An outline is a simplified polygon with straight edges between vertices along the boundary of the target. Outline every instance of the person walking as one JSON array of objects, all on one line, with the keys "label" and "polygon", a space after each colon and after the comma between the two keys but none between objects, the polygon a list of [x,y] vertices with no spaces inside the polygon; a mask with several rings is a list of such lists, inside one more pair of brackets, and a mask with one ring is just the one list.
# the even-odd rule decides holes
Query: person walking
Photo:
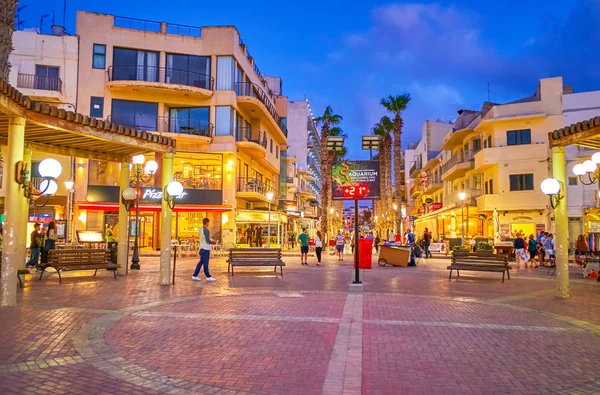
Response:
[{"label": "person walking", "polygon": [[408,244],[410,245],[414,244],[415,240],[415,236],[411,229],[408,229],[408,232],[406,237],[407,239]]},{"label": "person walking", "polygon": [[430,253],[429,248],[431,240],[431,232],[429,232],[428,228],[425,228],[425,230],[423,236],[423,242],[422,242],[425,253],[425,258],[431,258],[432,256],[431,251]]},{"label": "person walking", "polygon": [[253,247],[254,237],[254,230],[253,225],[250,225],[245,231],[246,240],[249,245],[250,249],[251,248]]},{"label": "person walking", "polygon": [[316,235],[314,239],[315,245],[315,249],[317,260],[317,266],[321,266],[321,258],[323,246],[321,232],[317,229]]},{"label": "person walking", "polygon": [[515,251],[515,255],[517,266],[519,269],[522,263],[526,268],[527,266],[527,261],[525,253],[525,244],[523,239],[518,235],[515,239],[514,238],[513,244]]},{"label": "person walking", "polygon": [[579,235],[575,248],[576,248],[576,254],[581,255],[586,255],[589,251],[589,246],[584,235]]},{"label": "person walking", "polygon": [[342,235],[340,230],[339,229],[335,238],[336,249],[338,253],[338,261],[343,261],[344,248],[345,244],[345,239],[344,235]]},{"label": "person walking", "polygon": [[202,220],[203,226],[199,232],[199,240],[200,248],[199,253],[200,259],[193,274],[192,280],[198,281],[202,279],[198,276],[202,267],[204,267],[204,273],[207,281],[216,281],[216,279],[211,276],[209,272],[209,265],[211,244],[216,244],[210,240],[210,232],[208,226],[210,221],[207,217]]},{"label": "person walking", "polygon": [[37,267],[40,254],[41,242],[40,227],[40,223],[36,223],[33,230],[30,235],[30,260],[26,264],[26,268],[32,268]]},{"label": "person walking", "polygon": [[375,248],[375,252],[378,253],[379,245],[381,242],[381,240],[379,236],[379,234],[378,232],[375,238],[374,244]]},{"label": "person walking", "polygon": [[528,246],[528,251],[530,255],[531,266],[534,267],[538,267],[539,265],[536,261],[535,259],[538,253],[538,244],[535,239],[532,233],[529,237]]},{"label": "person walking", "polygon": [[300,244],[301,254],[301,261],[302,265],[308,265],[307,259],[309,247],[307,229],[305,229],[307,228],[303,229],[302,234],[299,235],[298,240]]},{"label": "person walking", "polygon": [[56,248],[56,245],[55,245],[57,237],[56,228],[56,223],[53,221],[49,223],[48,228],[45,239],[43,248],[41,250],[41,264],[48,264],[48,259],[49,251]]},{"label": "person walking", "polygon": [[555,254],[554,241],[553,234],[548,234],[544,242],[545,258],[550,261],[550,265],[552,265],[553,259],[555,259]]}]

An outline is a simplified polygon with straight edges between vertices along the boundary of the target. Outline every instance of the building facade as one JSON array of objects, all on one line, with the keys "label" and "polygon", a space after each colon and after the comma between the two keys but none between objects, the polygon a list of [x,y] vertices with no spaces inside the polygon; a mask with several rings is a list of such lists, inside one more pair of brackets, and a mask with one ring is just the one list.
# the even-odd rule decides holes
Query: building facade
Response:
[{"label": "building facade", "polygon": [[[262,246],[271,238],[271,244],[279,244],[287,216],[277,210],[280,181],[281,152],[287,148],[287,97],[283,97],[281,79],[263,76],[235,26],[197,27],[117,17],[110,15],[79,11],[77,15],[77,32],[80,37],[79,79],[79,111],[94,117],[131,127],[174,137],[177,141],[177,152],[174,163],[175,178],[185,186],[185,198],[176,203],[172,238],[195,238],[204,216],[211,219],[211,233],[225,245]],[[115,192],[119,172],[118,165],[92,161],[78,164],[75,199],[78,207],[76,226],[83,229],[101,228],[112,223],[119,197]],[[159,245],[160,197],[153,178],[143,183],[144,205],[140,227],[142,246],[155,248]],[[270,222],[271,234],[266,234]],[[160,179],[160,168],[155,177]]]}]

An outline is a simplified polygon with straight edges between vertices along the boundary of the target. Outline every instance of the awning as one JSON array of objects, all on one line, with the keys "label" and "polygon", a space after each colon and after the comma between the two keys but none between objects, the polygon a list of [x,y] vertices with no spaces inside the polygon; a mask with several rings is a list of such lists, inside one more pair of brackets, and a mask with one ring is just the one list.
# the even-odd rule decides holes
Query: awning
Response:
[{"label": "awning", "polygon": [[[224,212],[231,211],[232,207],[201,205],[178,205],[176,204],[173,209],[173,212]],[[79,202],[77,205],[79,209],[106,211],[118,211],[119,207],[119,204],[115,202],[96,202],[92,203],[84,202]],[[155,204],[139,204],[139,210],[142,211],[161,212],[161,205]]]}]

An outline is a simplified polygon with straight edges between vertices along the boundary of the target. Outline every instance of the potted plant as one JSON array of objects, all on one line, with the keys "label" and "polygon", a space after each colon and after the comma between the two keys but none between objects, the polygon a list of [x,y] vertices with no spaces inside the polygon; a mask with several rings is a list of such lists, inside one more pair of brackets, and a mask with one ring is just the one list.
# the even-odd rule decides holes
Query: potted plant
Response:
[{"label": "potted plant", "polygon": [[456,245],[452,247],[453,255],[468,255],[469,253],[469,248],[468,246],[460,245]]},{"label": "potted plant", "polygon": [[477,245],[477,255],[486,256],[494,255],[493,254],[493,247],[490,243],[486,242],[479,242]]}]

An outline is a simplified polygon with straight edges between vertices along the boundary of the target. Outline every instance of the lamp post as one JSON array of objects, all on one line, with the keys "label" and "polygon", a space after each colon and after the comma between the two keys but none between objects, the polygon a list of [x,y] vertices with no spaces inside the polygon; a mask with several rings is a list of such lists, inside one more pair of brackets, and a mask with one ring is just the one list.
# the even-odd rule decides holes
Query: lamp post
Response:
[{"label": "lamp post", "polygon": [[267,192],[266,196],[268,200],[268,248],[270,248],[271,234],[271,215],[270,217],[271,209],[271,202],[274,196],[273,192],[269,191],[270,192]]},{"label": "lamp post", "polygon": [[331,237],[334,237],[334,232],[333,217],[334,209],[332,206],[329,210],[330,217],[330,233]]},{"label": "lamp post", "polygon": [[140,187],[141,181],[149,182],[158,169],[158,165],[156,161],[152,160],[148,161],[144,166],[145,159],[144,155],[137,155],[132,158],[134,179],[136,187],[135,206],[135,232],[133,254],[130,269],[135,270],[140,270],[139,259],[139,250],[138,243],[140,226],[139,225],[139,203],[141,196]]},{"label": "lamp post", "polygon": [[66,225],[65,238],[67,242],[71,242],[72,222],[73,201],[74,187],[74,180],[70,179],[64,182],[66,188],[68,192],[67,205],[66,221]]},{"label": "lamp post", "polygon": [[392,206],[392,207],[394,211],[394,235],[398,234],[397,233],[397,220],[398,216],[397,215],[397,211],[398,207],[396,203],[394,202]]},{"label": "lamp post", "polygon": [[466,198],[466,192],[458,192],[458,196],[461,201],[461,214],[462,218],[461,227],[462,239],[462,243],[463,247],[465,245],[465,241],[464,216],[464,202]]}]

